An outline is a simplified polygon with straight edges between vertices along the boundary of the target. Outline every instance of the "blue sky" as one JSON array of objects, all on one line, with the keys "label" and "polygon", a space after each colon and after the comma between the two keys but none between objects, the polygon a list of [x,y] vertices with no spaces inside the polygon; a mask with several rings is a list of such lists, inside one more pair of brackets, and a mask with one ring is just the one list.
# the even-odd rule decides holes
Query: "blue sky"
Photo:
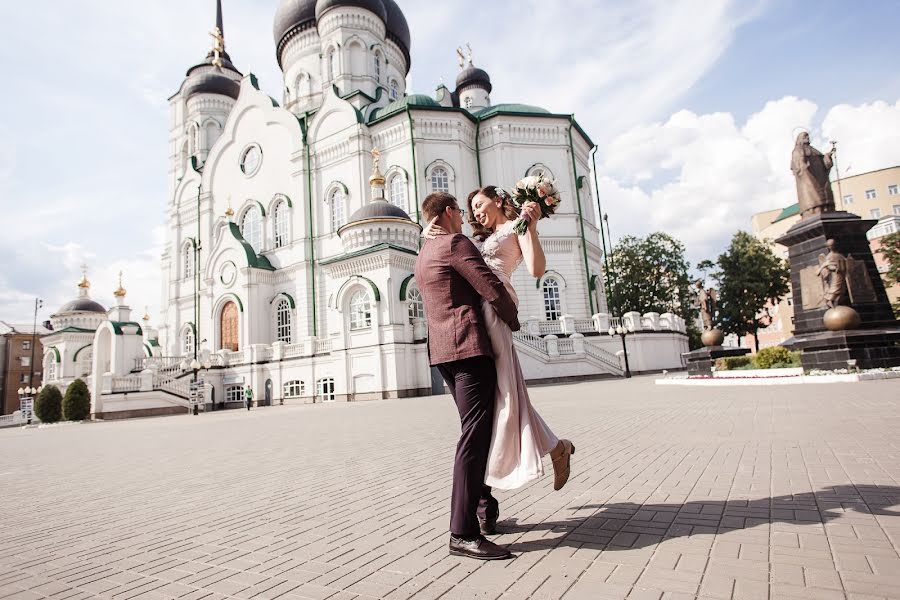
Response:
[{"label": "blue sky", "polygon": [[[788,163],[793,127],[808,126],[820,147],[832,136],[841,140],[841,162],[865,170],[900,164],[900,83],[895,64],[899,51],[900,2],[824,2],[652,0],[629,2],[574,0],[440,3],[400,0],[413,34],[410,91],[430,94],[441,80],[452,86],[457,70],[454,48],[470,41],[477,65],[488,70],[494,83],[493,102],[523,102],[574,114],[599,146],[601,199],[617,235],[665,230],[686,242],[691,261],[716,257],[736,229],[749,227],[750,214],[792,202]],[[154,316],[159,296],[159,259],[166,192],[168,97],[177,90],[187,68],[206,55],[214,14],[214,0],[157,0],[141,3],[110,0],[83,0],[76,2],[16,3],[0,23],[0,63],[5,81],[0,126],[0,206],[7,218],[6,234],[0,242],[0,320],[28,321],[34,295],[46,299],[42,319],[74,294],[81,262],[89,263],[95,299],[110,305],[117,271],[124,270],[129,303],[142,314],[145,304]],[[238,68],[258,74],[263,88],[280,101],[280,84],[271,31],[277,0],[224,0],[227,47]]]}]

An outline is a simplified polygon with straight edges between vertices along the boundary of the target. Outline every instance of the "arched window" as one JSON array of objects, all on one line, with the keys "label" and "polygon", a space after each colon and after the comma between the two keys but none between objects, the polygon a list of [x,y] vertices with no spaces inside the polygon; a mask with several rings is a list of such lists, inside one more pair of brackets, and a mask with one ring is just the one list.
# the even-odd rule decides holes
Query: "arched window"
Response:
[{"label": "arched window", "polygon": [[360,289],[351,296],[350,303],[350,330],[359,330],[371,327],[372,320],[370,299],[368,293],[364,290]]},{"label": "arched window", "polygon": [[399,174],[394,174],[389,181],[389,199],[390,203],[401,208],[405,208],[406,202],[405,184],[401,175]]},{"label": "arched window", "polygon": [[194,351],[194,337],[192,328],[186,328],[184,337],[183,354],[185,355],[192,355]]},{"label": "arched window", "polygon": [[273,223],[274,233],[273,240],[275,248],[279,248],[288,244],[288,207],[287,202],[283,200],[277,203],[273,211]]},{"label": "arched window", "polygon": [[337,64],[337,53],[333,48],[328,52],[327,59],[327,66],[328,82],[334,81],[334,80],[338,71]]},{"label": "arched window", "polygon": [[261,216],[257,206],[252,206],[244,213],[240,227],[242,235],[247,242],[252,246],[255,252],[259,253],[262,247],[262,229]]},{"label": "arched window", "polygon": [[184,245],[182,257],[183,257],[183,270],[185,279],[192,277],[194,273],[193,270],[193,256],[194,252],[192,243],[188,243]]},{"label": "arched window", "polygon": [[472,100],[471,96],[467,96],[465,99],[465,108],[468,109],[472,107]]},{"label": "arched window", "polygon": [[222,309],[220,320],[220,329],[221,349],[225,349],[235,351],[239,350],[239,336],[238,332],[239,320],[239,315],[237,306],[234,302],[230,301]]},{"label": "arched window", "polygon": [[438,166],[433,169],[431,173],[431,180],[432,192],[449,192],[449,175],[446,169],[443,167]]},{"label": "arched window", "polygon": [[338,186],[332,192],[329,199],[331,207],[331,218],[332,230],[336,232],[344,223],[345,194],[342,187]]},{"label": "arched window", "polygon": [[291,343],[291,310],[288,301],[283,298],[276,303],[276,341]]},{"label": "arched window", "polygon": [[424,305],[421,293],[417,287],[412,287],[407,291],[408,309],[408,315],[411,323],[413,319],[425,318]]},{"label": "arched window", "polygon": [[390,100],[397,100],[399,97],[399,83],[395,80],[390,80]]},{"label": "arched window", "polygon": [[561,307],[560,290],[560,286],[557,280],[552,277],[547,277],[542,286],[544,302],[545,316],[546,320],[551,321],[559,320],[562,313]]},{"label": "arched window", "polygon": [[305,392],[305,383],[301,380],[292,380],[284,383],[283,386],[283,396],[286,398],[294,398],[303,396]]},{"label": "arched window", "polygon": [[381,79],[381,58],[380,54],[377,50],[374,54],[374,75],[376,82],[380,83]]}]

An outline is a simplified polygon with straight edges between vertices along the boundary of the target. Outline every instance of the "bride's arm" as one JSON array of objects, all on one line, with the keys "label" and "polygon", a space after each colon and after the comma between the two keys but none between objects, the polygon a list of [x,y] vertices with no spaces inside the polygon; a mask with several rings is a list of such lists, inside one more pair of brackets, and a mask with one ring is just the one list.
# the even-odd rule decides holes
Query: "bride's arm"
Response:
[{"label": "bride's arm", "polygon": [[526,234],[521,236],[517,236],[523,256],[523,259],[529,272],[533,277],[538,278],[544,275],[546,268],[546,258],[537,233],[537,223],[540,217],[540,209],[537,205],[531,204],[526,204],[523,211],[530,219]]}]

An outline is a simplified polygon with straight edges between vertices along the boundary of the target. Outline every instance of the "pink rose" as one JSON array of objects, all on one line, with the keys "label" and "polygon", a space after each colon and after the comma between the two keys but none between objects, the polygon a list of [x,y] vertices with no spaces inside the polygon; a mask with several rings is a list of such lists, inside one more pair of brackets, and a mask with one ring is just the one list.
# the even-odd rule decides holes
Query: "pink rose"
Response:
[{"label": "pink rose", "polygon": [[545,204],[548,206],[554,206],[555,203],[551,197],[549,197],[545,199]]},{"label": "pink rose", "polygon": [[547,183],[542,183],[538,188],[538,193],[540,197],[545,197],[551,195],[553,190],[551,184]]}]

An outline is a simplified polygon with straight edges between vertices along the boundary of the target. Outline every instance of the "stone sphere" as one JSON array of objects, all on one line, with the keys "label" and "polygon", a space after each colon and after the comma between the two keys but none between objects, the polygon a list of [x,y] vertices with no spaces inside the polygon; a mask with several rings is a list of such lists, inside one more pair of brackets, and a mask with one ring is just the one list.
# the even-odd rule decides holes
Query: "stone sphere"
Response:
[{"label": "stone sphere", "polygon": [[701,339],[704,346],[720,346],[724,341],[724,335],[723,331],[717,328],[716,328],[702,332]]},{"label": "stone sphere", "polygon": [[837,306],[826,311],[823,318],[825,327],[829,330],[834,331],[839,331],[857,328],[861,324],[861,319],[858,313],[852,308],[848,306]]}]

